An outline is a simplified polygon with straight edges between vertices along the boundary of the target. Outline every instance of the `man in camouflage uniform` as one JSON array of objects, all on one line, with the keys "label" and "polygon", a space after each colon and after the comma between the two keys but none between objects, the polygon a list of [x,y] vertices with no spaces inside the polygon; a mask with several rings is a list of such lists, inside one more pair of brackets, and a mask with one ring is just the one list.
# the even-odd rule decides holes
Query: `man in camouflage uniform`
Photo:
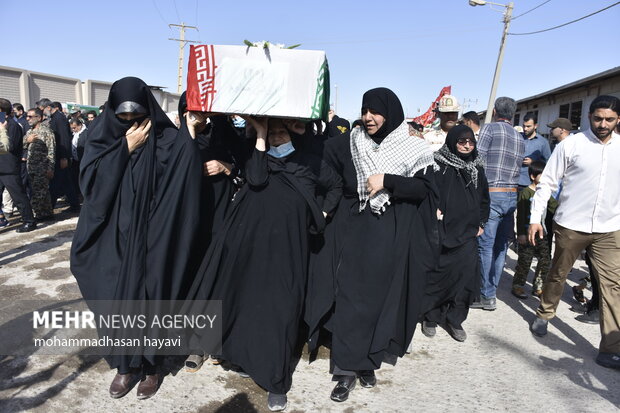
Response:
[{"label": "man in camouflage uniform", "polygon": [[424,139],[430,144],[433,151],[439,150],[445,142],[446,137],[449,130],[456,125],[458,118],[458,113],[460,110],[457,100],[453,95],[444,95],[440,100],[436,110],[440,121],[439,125],[435,126],[424,134]]},{"label": "man in camouflage uniform", "polygon": [[27,118],[30,128],[24,139],[24,153],[27,153],[27,169],[32,190],[31,205],[37,219],[42,220],[51,219],[53,215],[49,186],[49,182],[54,175],[55,153],[55,136],[48,123],[43,122],[43,112],[37,108],[33,108],[28,111]]}]

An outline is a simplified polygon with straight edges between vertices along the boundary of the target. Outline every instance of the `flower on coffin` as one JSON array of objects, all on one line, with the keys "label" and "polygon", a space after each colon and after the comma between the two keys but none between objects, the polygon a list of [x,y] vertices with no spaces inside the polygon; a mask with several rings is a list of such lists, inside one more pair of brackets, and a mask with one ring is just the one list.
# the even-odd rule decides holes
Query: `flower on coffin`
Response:
[{"label": "flower on coffin", "polygon": [[248,40],[244,40],[244,44],[248,46],[249,47],[256,47],[266,49],[270,48],[270,47],[282,49],[293,49],[298,47],[302,44],[298,44],[291,46],[287,47],[283,44],[277,43],[273,43],[264,40],[256,42],[251,42]]}]

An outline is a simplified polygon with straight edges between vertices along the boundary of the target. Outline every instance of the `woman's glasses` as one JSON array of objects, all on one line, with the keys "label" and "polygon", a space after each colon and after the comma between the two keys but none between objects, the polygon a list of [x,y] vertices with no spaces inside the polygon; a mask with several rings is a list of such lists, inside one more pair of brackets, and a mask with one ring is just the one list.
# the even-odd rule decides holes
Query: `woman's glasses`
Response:
[{"label": "woman's glasses", "polygon": [[460,138],[458,139],[457,140],[457,144],[461,145],[465,146],[464,145],[468,143],[473,146],[475,146],[475,139],[465,138]]}]

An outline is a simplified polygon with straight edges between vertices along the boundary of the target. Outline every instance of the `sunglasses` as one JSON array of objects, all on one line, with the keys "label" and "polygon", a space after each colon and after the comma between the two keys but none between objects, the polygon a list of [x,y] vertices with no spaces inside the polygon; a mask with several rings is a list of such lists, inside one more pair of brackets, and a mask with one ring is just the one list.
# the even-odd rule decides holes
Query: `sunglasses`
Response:
[{"label": "sunglasses", "polygon": [[466,138],[459,138],[457,141],[458,144],[463,145],[467,144],[468,143],[472,145],[476,145],[474,144],[476,143],[474,139]]}]

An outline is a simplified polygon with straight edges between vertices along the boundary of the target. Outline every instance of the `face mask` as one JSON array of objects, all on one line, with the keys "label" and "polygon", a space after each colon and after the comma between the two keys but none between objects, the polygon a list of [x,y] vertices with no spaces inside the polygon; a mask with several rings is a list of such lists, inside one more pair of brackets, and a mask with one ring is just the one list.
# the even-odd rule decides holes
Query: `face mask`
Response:
[{"label": "face mask", "polygon": [[276,158],[282,158],[287,156],[295,151],[295,149],[292,144],[292,142],[287,142],[289,143],[286,143],[276,147],[272,146],[267,153],[272,156]]},{"label": "face mask", "polygon": [[239,117],[235,117],[233,120],[233,124],[235,128],[244,128],[245,126],[245,121],[244,119]]}]

